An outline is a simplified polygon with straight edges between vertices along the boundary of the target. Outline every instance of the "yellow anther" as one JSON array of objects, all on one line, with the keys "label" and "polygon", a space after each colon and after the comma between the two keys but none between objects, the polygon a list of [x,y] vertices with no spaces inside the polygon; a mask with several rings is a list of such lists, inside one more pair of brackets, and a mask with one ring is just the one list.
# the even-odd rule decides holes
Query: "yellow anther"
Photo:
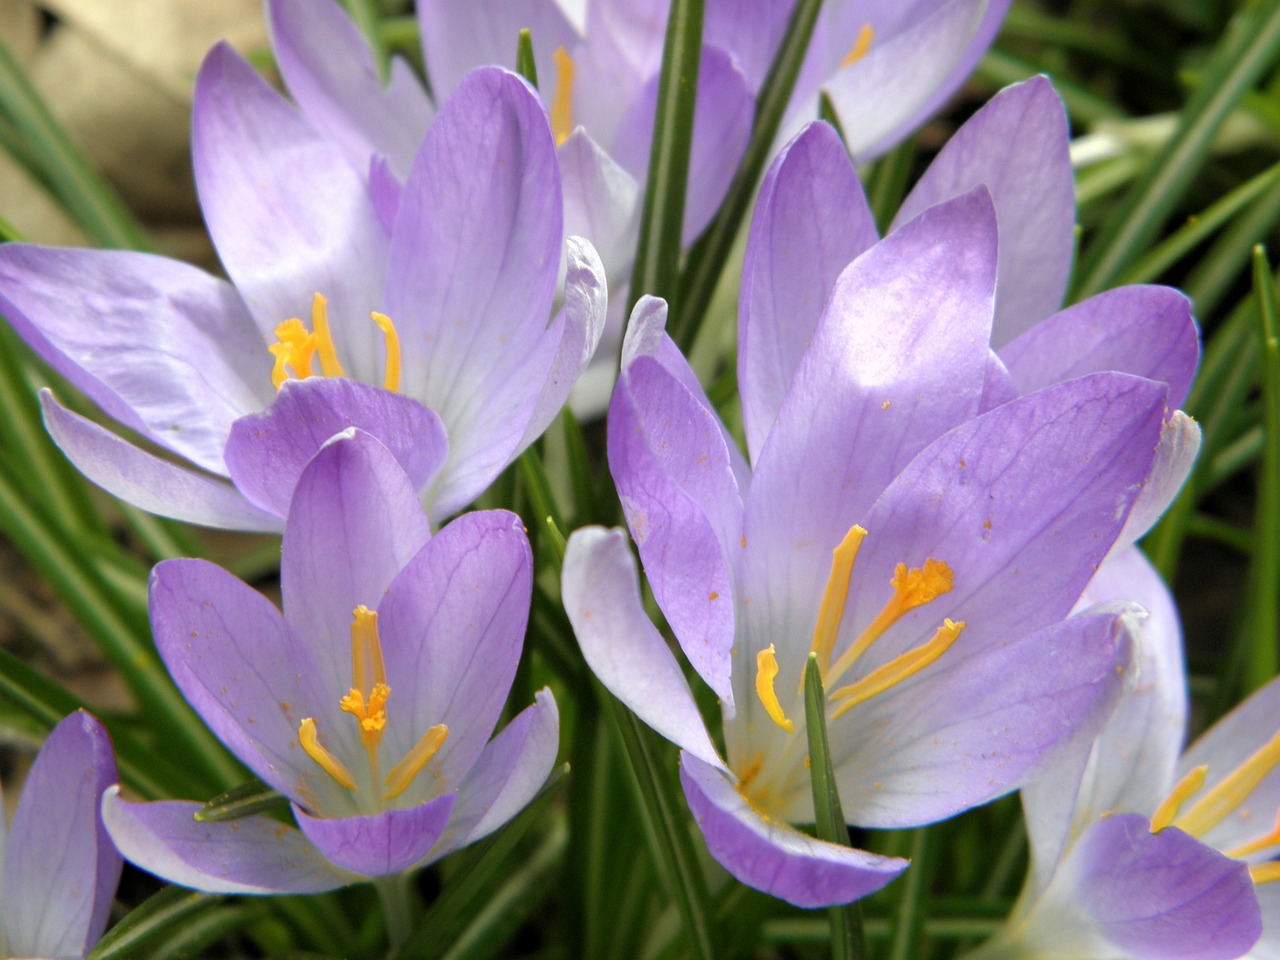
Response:
[{"label": "yellow anther", "polygon": [[299,729],[299,741],[305,752],[341,786],[354,791],[358,789],[352,776],[342,762],[319,743],[316,725],[313,718],[306,718],[301,721]]},{"label": "yellow anther", "polygon": [[275,326],[274,333],[278,340],[267,348],[275,359],[272,374],[273,385],[278,391],[285,380],[290,379],[290,371],[296,379],[305,379],[313,375],[312,362],[317,346],[316,338],[299,319],[293,318]]},{"label": "yellow anther", "polygon": [[843,701],[830,716],[830,720],[835,720],[857,705],[891,688],[931,664],[947,651],[958,638],[965,626],[965,622],[953,622],[947,618],[930,641],[897,657],[873,671],[861,680],[830,693],[830,701]]},{"label": "yellow anther", "polygon": [[952,589],[954,580],[953,571],[946,563],[932,558],[927,558],[922,568],[909,568],[903,562],[897,565],[891,583],[895,591],[894,595],[857,640],[841,655],[825,681],[830,684],[843,675],[884,632],[908,612],[929,603]]},{"label": "yellow anther", "polygon": [[1174,821],[1173,825],[1194,836],[1201,837],[1239,807],[1248,796],[1280,762],[1280,733],[1278,733],[1229,774],[1185,813]]},{"label": "yellow anther", "polygon": [[1280,880],[1280,861],[1272,861],[1249,866],[1249,873],[1255,885]]},{"label": "yellow anther", "polygon": [[1231,849],[1223,851],[1226,856],[1238,859],[1242,859],[1256,852],[1280,845],[1280,811],[1277,811],[1277,818],[1275,826],[1266,834],[1246,843]]},{"label": "yellow anther", "polygon": [[550,120],[552,131],[558,146],[566,141],[573,129],[573,90],[575,74],[575,63],[564,47],[560,45],[553,52],[557,75],[553,98],[550,109]]},{"label": "yellow anther", "polygon": [[870,23],[865,23],[860,29],[852,47],[840,65],[841,70],[857,62],[866,56],[874,39],[874,31]]},{"label": "yellow anther", "polygon": [[336,349],[329,326],[327,311],[327,299],[318,293],[313,296],[312,315],[312,326],[317,342],[317,350],[323,375],[329,377],[344,376],[345,372],[337,358]]},{"label": "yellow anther", "polygon": [[850,585],[850,578],[860,546],[868,531],[855,524],[849,530],[840,544],[834,549],[831,570],[824,592],[813,637],[812,650],[817,654],[819,667],[823,674],[827,670],[840,626]]},{"label": "yellow anther", "polygon": [[350,630],[353,686],[360,691],[370,690],[375,684],[386,684],[386,676],[377,624],[377,613],[369,610],[366,606],[360,605],[353,610],[353,620]]},{"label": "yellow anther", "polygon": [[384,800],[393,799],[407,789],[444,744],[448,736],[448,729],[446,724],[436,724],[430,728],[408,752],[402,760],[394,766],[385,779],[384,783],[388,790],[384,795]]},{"label": "yellow anther", "polygon": [[1184,802],[1202,788],[1208,769],[1207,765],[1200,765],[1187,772],[1158,806],[1151,819],[1150,831],[1156,834],[1174,822]]},{"label": "yellow anther", "polygon": [[789,733],[794,732],[794,724],[786,716],[779,702],[774,687],[774,683],[779,671],[775,647],[772,643],[768,648],[760,651],[757,655],[757,667],[756,688],[757,694],[771,719],[780,727]]},{"label": "yellow anther", "polygon": [[399,339],[393,323],[387,315],[373,311],[370,316],[374,322],[384,334],[386,353],[386,362],[383,388],[393,392],[399,392],[401,373],[401,356]]}]

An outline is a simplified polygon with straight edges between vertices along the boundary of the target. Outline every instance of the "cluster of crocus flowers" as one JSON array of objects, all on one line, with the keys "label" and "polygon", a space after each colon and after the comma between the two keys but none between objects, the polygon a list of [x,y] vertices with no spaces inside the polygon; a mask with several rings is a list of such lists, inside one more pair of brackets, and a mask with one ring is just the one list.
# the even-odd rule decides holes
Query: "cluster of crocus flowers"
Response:
[{"label": "cluster of crocus flowers", "polygon": [[100,813],[102,794],[119,778],[109,737],[98,720],[82,710],[63,719],[48,736],[28,775],[10,825],[0,798],[0,955],[10,957],[84,958],[101,937],[106,927],[123,862],[104,830]]},{"label": "cluster of crocus flowers", "polygon": [[150,610],[157,646],[180,690],[213,730],[254,774],[291,801],[297,829],[262,814],[219,823],[193,819],[202,804],[182,801],[128,802],[115,788],[104,798],[103,815],[113,840],[129,860],[173,882],[213,892],[315,892],[424,865],[491,832],[524,806],[547,779],[558,750],[558,712],[548,690],[492,739],[522,650],[532,579],[532,558],[520,519],[504,511],[468,512],[433,535],[413,485],[390,451],[370,435],[353,429],[329,440],[302,470],[289,511],[280,558],[284,613],[222,568],[196,559],[160,563],[152,575]]},{"label": "cluster of crocus flowers", "polygon": [[[625,536],[596,528],[574,535],[564,567],[566,604],[584,654],[606,685],[652,726],[682,747],[682,779],[691,808],[715,857],[742,881],[806,907],[846,901],[880,887],[906,863],[821,843],[787,826],[814,821],[800,687],[804,663],[815,652],[827,691],[832,758],[847,822],[864,827],[908,827],[932,822],[1025,784],[1080,730],[1095,730],[1118,696],[1141,609],[1111,602],[1072,612],[1107,555],[1120,554],[1181,479],[1195,427],[1165,413],[1184,395],[1199,349],[1185,297],[1161,288],[1119,291],[1046,318],[1063,292],[1042,275],[1006,282],[1005,247],[1015,251],[1045,202],[1038,187],[1063,173],[1050,162],[1034,172],[1007,163],[1010,127],[1046,131],[1025,149],[1066,155],[1061,106],[1041,80],[1005,92],[960,132],[904,206],[904,222],[879,242],[843,146],[825,126],[811,126],[785,149],[767,176],[750,235],[740,303],[739,378],[750,460],[738,453],[663,327],[663,304],[644,300],[634,313],[608,423],[610,466],[654,596],[691,664],[722,701],[725,756],[713,744],[673,657],[642,610]],[[1159,346],[1129,357],[1119,344],[1145,337]],[[1009,306],[1039,298],[1042,314],[1022,317]]]},{"label": "cluster of crocus flowers", "polygon": [[1165,957],[1207,960],[1275,956],[1280,936],[1280,870],[1273,858],[1280,849],[1280,681],[1263,687],[1180,754],[1186,724],[1187,700],[1178,619],[1162,582],[1150,567],[1131,559],[1090,590],[1099,594],[1121,589],[1151,609],[1125,695],[1096,737],[1085,736],[1022,794],[1033,860],[1021,898],[1002,930],[973,954],[973,958],[1055,957],[1064,960]]},{"label": "cluster of crocus flowers", "polygon": [[[46,360],[118,421],[191,466],[160,459],[44,397],[46,422],[59,445],[87,477],[128,502],[180,520],[233,529],[279,530],[298,471],[326,438],[351,425],[375,434],[400,456],[436,521],[466,506],[551,423],[599,341],[607,298],[598,258],[587,242],[563,238],[561,190],[554,143],[542,104],[520,77],[496,68],[479,69],[462,80],[423,138],[403,185],[372,190],[333,145],[226,45],[210,52],[197,78],[193,154],[203,212],[231,284],[178,261],[137,253],[6,245],[0,252],[0,310]],[[294,448],[287,464],[237,463],[237,449],[261,431],[286,432]],[[551,321],[563,250],[569,260],[562,307]]]}]

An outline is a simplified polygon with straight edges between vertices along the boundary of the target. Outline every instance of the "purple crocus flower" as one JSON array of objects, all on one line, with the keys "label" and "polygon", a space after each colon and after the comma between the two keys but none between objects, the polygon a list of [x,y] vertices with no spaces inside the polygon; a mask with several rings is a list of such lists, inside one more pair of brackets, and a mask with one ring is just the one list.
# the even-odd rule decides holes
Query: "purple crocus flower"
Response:
[{"label": "purple crocus flower", "polygon": [[974,958],[1052,957],[1085,960],[1123,958],[1205,960],[1276,956],[1280,946],[1280,871],[1273,859],[1280,850],[1280,771],[1280,681],[1266,686],[1211,729],[1180,758],[1187,708],[1181,637],[1175,608],[1157,573],[1136,552],[1104,574],[1090,590],[1096,597],[1123,590],[1150,609],[1127,691],[1097,737],[1082,737],[1082,749],[1066,750],[1046,775],[1022,791],[1033,862],[1023,894],[1004,928],[974,954]]},{"label": "purple crocus flower", "polygon": [[103,828],[99,810],[103,792],[119,778],[109,737],[97,719],[81,710],[63,719],[51,732],[32,766],[20,798],[12,825],[8,826],[0,800],[0,955],[7,957],[84,957],[104,934],[123,862]]},{"label": "purple crocus flower", "polygon": [[432,536],[413,485],[388,449],[369,435],[353,429],[330,440],[301,471],[287,520],[280,563],[284,613],[220,567],[199,560],[167,560],[152,572],[150,608],[157,647],[176,683],[207,724],[257,776],[291,800],[297,828],[262,815],[212,824],[192,819],[201,804],[181,801],[127,803],[113,787],[102,803],[106,827],[127,859],[174,883],[214,892],[315,892],[424,865],[489,833],[521,809],[543,784],[558,753],[558,713],[548,690],[490,741],[513,679],[528,617],[532,572],[530,549],[519,518],[504,511],[468,512]]},{"label": "purple crocus flower", "polygon": [[[718,756],[673,657],[644,613],[624,535],[594,528],[574,535],[564,567],[564,599],[585,656],[602,681],[648,723],[681,746],[684,790],[713,855],[742,881],[805,907],[848,901],[883,886],[906,862],[817,842],[786,824],[813,822],[800,679],[809,652],[817,653],[828,693],[833,760],[848,823],[869,827],[910,827],[932,822],[1016,788],[1081,724],[1095,723],[1117,688],[1138,608],[1113,603],[1068,616],[1099,564],[1119,537],[1154,463],[1168,391],[1164,384],[1122,373],[1089,374],[1005,401],[992,390],[990,338],[995,304],[996,220],[989,194],[982,187],[928,210],[869,249],[842,272],[749,466],[726,438],[687,365],[663,330],[662,302],[644,300],[632,318],[621,377],[610,409],[609,462],[653,592],[689,661],[722,700],[726,756]],[[743,377],[744,410],[759,410],[752,379]]]},{"label": "purple crocus flower", "polygon": [[[375,433],[401,456],[435,521],[465,506],[549,424],[596,346],[603,325],[606,297],[600,263],[589,243],[569,238],[563,307],[549,325],[562,251],[562,205],[554,141],[541,103],[520,77],[496,68],[480,69],[461,81],[414,154],[405,183],[367,182],[353,172],[339,149],[272,89],[227,45],[210,52],[197,78],[193,138],[195,173],[206,221],[232,284],[180,262],[146,254],[9,245],[0,248],[0,310],[43,357],[115,419],[190,465],[160,459],[43,397],[47,425],[59,445],[91,480],[145,509],[195,523],[239,529],[279,530],[298,469],[327,437],[351,424]],[[236,434],[291,433],[291,470],[249,479],[237,488]]]}]

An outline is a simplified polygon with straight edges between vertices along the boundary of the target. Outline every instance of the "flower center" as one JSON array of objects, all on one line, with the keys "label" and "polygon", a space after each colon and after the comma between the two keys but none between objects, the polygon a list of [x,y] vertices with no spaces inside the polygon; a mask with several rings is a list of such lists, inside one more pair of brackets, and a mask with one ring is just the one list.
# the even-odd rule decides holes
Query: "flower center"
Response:
[{"label": "flower center", "polygon": [[[273,332],[278,340],[267,347],[275,359],[271,376],[274,387],[279,390],[287,379],[305,379],[317,375],[313,363],[318,358],[322,377],[340,377],[346,375],[337,355],[328,319],[326,298],[317,292],[313,297],[310,331],[299,318],[292,318],[278,325]],[[401,362],[399,339],[393,323],[384,313],[372,312],[370,317],[383,333],[386,347],[386,361],[383,388],[395,392],[399,391]]]},{"label": "flower center", "polygon": [[[866,530],[855,524],[834,551],[831,572],[824,590],[811,647],[817,658],[824,685],[830,689],[887,629],[909,612],[952,590],[954,575],[947,563],[928,557],[921,568],[910,568],[899,562],[890,581],[895,594],[851,646],[831,665],[831,660],[845,609],[853,567]],[[857,705],[889,689],[936,661],[958,638],[966,624],[945,619],[931,640],[902,654],[857,681],[828,692],[829,720],[835,720]],[[794,732],[794,725],[782,708],[773,686],[779,671],[773,644],[757,655],[756,692],[769,716],[787,732]]]},{"label": "flower center", "polygon": [[[1280,733],[1277,733],[1183,813],[1182,806],[1203,788],[1208,769],[1208,765],[1200,765],[1190,770],[1173,788],[1152,814],[1150,830],[1155,834],[1172,825],[1198,839],[1239,809],[1257,787],[1280,762]],[[1280,845],[1280,809],[1276,824],[1269,832],[1254,840],[1223,852],[1228,856],[1239,859],[1270,847]],[[1280,860],[1251,866],[1249,870],[1255,884],[1280,880]]]},{"label": "flower center", "polygon": [[549,113],[552,131],[558,146],[564,143],[572,132],[573,126],[573,91],[575,75],[575,63],[564,47],[560,46],[555,49],[553,53],[556,69],[556,81]]},{"label": "flower center", "polygon": [[864,23],[860,29],[850,50],[840,64],[840,69],[850,66],[865,57],[869,50],[874,39],[874,31],[870,23]]},{"label": "flower center", "polygon": [[[352,687],[339,703],[341,710],[353,716],[358,723],[361,740],[366,752],[371,784],[379,781],[379,747],[387,722],[386,707],[391,691],[387,684],[380,640],[377,628],[377,613],[362,605],[354,609],[351,631]],[[385,801],[393,799],[407,789],[444,744],[448,735],[447,724],[433,725],[391,770],[382,782],[386,789],[381,798]],[[299,727],[299,740],[306,753],[340,785],[353,791],[358,791],[355,779],[344,763],[320,743],[318,730],[314,718],[304,718]]]}]

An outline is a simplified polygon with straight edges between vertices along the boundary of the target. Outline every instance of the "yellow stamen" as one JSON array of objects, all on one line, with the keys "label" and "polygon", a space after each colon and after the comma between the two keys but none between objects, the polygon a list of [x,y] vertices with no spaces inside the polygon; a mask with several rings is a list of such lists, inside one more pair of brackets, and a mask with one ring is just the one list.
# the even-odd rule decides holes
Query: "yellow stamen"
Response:
[{"label": "yellow stamen", "polygon": [[834,549],[831,570],[824,592],[813,637],[812,650],[817,654],[820,670],[824,673],[828,668],[842,618],[849,589],[852,570],[861,544],[868,531],[855,524],[849,530],[840,544]]},{"label": "yellow stamen", "polygon": [[1280,880],[1280,861],[1272,861],[1249,866],[1249,873],[1255,885]]},{"label": "yellow stamen", "polygon": [[932,558],[927,558],[922,568],[908,568],[902,562],[897,565],[891,583],[895,591],[894,595],[857,640],[841,655],[826,680],[829,685],[844,674],[885,631],[911,610],[929,603],[952,589],[954,580],[953,571],[946,563]]},{"label": "yellow stamen", "polygon": [[384,334],[386,350],[386,363],[384,379],[384,389],[394,392],[399,392],[401,373],[401,356],[398,335],[390,318],[384,314],[372,311],[371,318]]},{"label": "yellow stamen", "polygon": [[1280,845],[1280,811],[1277,811],[1277,820],[1275,826],[1267,834],[1232,849],[1223,851],[1226,856],[1237,859],[1241,859],[1252,854],[1274,846]]},{"label": "yellow stamen", "polygon": [[843,700],[830,716],[830,720],[835,720],[857,705],[885,691],[933,663],[956,641],[965,626],[965,622],[953,622],[947,618],[930,641],[897,657],[873,671],[861,680],[830,693],[830,701]]},{"label": "yellow stamen", "polygon": [[316,292],[313,297],[312,314],[312,328],[316,337],[318,354],[323,375],[329,377],[346,375],[337,357],[336,350],[328,322],[326,298]]},{"label": "yellow stamen", "polygon": [[553,99],[550,110],[550,119],[552,131],[558,145],[563,144],[572,132],[573,126],[573,114],[572,109],[575,72],[575,63],[564,47],[560,45],[553,52],[557,75]]},{"label": "yellow stamen", "polygon": [[1207,765],[1200,765],[1190,770],[1174,787],[1152,814],[1150,832],[1157,833],[1173,823],[1185,801],[1202,788],[1208,769]]},{"label": "yellow stamen", "polygon": [[358,789],[352,776],[345,766],[319,742],[317,728],[313,718],[306,718],[301,721],[299,729],[299,742],[306,753],[340,785],[353,791]]},{"label": "yellow stamen", "polygon": [[386,676],[377,624],[377,613],[369,610],[366,606],[361,605],[353,610],[353,621],[350,629],[353,685],[359,691],[369,690],[376,684],[386,684]]},{"label": "yellow stamen", "polygon": [[1201,837],[1233,812],[1280,762],[1280,733],[1279,732],[1214,787],[1185,814],[1175,820],[1173,825],[1194,836]]},{"label": "yellow stamen", "polygon": [[841,69],[850,66],[865,57],[869,50],[874,38],[874,31],[870,23],[865,23],[860,29],[853,45],[849,52],[840,64]]},{"label": "yellow stamen", "polygon": [[389,789],[383,800],[389,800],[399,795],[408,788],[416,777],[442,747],[448,736],[448,729],[446,724],[436,724],[430,728],[400,762],[396,764],[388,774],[384,782]]},{"label": "yellow stamen", "polygon": [[794,732],[794,724],[786,717],[775,692],[774,683],[779,671],[776,655],[775,646],[771,644],[768,648],[760,651],[757,655],[757,668],[756,689],[758,696],[771,719],[780,727],[789,733]]},{"label": "yellow stamen", "polygon": [[305,379],[313,375],[312,360],[317,345],[315,335],[307,330],[299,319],[293,318],[276,326],[274,332],[278,342],[269,345],[268,349],[275,359],[272,374],[272,384],[278,391],[285,380],[289,379],[291,370],[296,379]]}]

